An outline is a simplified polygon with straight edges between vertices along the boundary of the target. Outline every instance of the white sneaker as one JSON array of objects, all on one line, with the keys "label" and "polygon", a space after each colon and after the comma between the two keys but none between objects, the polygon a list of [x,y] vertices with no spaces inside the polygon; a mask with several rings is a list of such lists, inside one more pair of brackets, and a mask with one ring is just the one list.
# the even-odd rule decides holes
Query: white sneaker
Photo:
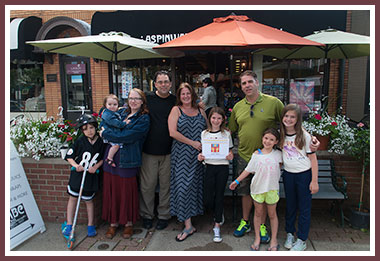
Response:
[{"label": "white sneaker", "polygon": [[306,242],[300,239],[297,239],[297,240],[293,246],[290,250],[291,251],[304,251],[306,248],[307,247]]},{"label": "white sneaker", "polygon": [[285,243],[284,242],[284,246],[286,249],[290,249],[292,248],[294,244],[294,239],[295,241],[293,234],[289,233],[287,233],[287,237]]},{"label": "white sneaker", "polygon": [[217,243],[221,242],[222,240],[222,238],[220,234],[220,228],[216,227],[214,227],[213,230],[214,232],[214,236],[213,241]]}]

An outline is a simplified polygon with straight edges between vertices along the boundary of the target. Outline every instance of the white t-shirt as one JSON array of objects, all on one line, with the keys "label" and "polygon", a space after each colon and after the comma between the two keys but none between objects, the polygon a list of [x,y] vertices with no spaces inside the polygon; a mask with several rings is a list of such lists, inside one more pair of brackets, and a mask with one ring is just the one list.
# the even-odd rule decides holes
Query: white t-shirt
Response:
[{"label": "white t-shirt", "polygon": [[304,147],[300,150],[295,146],[295,142],[296,134],[290,135],[286,135],[282,152],[284,164],[284,169],[289,172],[296,173],[302,172],[311,169],[311,162],[307,154],[311,154],[310,146],[311,140],[311,135],[304,130],[303,133],[304,133],[305,143]]},{"label": "white t-shirt", "polygon": [[[229,147],[230,149],[233,148],[233,144],[230,132],[228,131],[224,131],[212,132],[207,130],[203,130],[201,136],[202,141],[201,142],[206,139],[212,139],[216,140],[220,139],[224,139],[228,138],[229,142]],[[226,159],[205,159],[205,163],[207,164],[214,165],[228,165],[229,163],[230,162]]]},{"label": "white t-shirt", "polygon": [[259,154],[253,153],[251,158],[245,170],[250,173],[254,173],[254,177],[252,179],[250,189],[252,194],[261,194],[267,192],[271,190],[279,190],[279,181],[281,173],[280,168],[280,164],[282,161],[282,155],[281,151],[273,149],[269,154]]}]

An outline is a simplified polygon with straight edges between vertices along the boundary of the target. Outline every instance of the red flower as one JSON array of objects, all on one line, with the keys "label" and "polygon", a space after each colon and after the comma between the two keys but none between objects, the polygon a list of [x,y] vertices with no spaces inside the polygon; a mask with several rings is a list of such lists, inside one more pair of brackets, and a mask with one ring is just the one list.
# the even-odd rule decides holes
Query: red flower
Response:
[{"label": "red flower", "polygon": [[58,127],[63,128],[66,126],[63,124],[59,124]]},{"label": "red flower", "polygon": [[66,140],[67,141],[71,141],[73,138],[70,136],[68,136]]},{"label": "red flower", "polygon": [[315,119],[320,120],[322,119],[321,115],[317,114],[313,117],[315,117]]},{"label": "red flower", "polygon": [[361,122],[357,124],[357,127],[360,128],[364,127],[364,124]]},{"label": "red flower", "polygon": [[99,116],[98,113],[94,113],[92,114],[94,117],[98,117]]},{"label": "red flower", "polygon": [[46,124],[48,122],[46,121],[42,121],[42,124]]},{"label": "red flower", "polygon": [[331,123],[332,126],[336,126],[339,125],[335,122],[331,122]]}]

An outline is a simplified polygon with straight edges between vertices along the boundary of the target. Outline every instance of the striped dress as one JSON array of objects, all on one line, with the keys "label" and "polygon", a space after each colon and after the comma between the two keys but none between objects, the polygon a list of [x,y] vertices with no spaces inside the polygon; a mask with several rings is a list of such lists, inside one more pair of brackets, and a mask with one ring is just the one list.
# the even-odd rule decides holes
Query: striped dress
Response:
[{"label": "striped dress", "polygon": [[[174,139],[173,142],[171,154],[171,173],[170,196],[170,212],[172,216],[177,216],[178,220],[182,222],[191,217],[198,215],[203,214],[203,183],[204,169],[202,164],[197,159],[198,151],[191,146],[178,141]],[[188,116],[180,110],[181,114],[178,120],[177,127],[177,131],[186,137],[192,140],[201,141],[201,133],[206,127],[206,121],[200,112],[195,116]]]}]

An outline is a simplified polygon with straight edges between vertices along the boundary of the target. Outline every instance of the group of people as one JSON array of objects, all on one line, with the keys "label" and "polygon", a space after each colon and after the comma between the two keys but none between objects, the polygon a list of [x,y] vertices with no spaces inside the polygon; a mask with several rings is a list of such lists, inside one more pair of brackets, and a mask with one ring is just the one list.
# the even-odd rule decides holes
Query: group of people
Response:
[{"label": "group of people", "polygon": [[[153,78],[156,91],[145,94],[139,89],[133,88],[129,94],[127,108],[118,108],[118,98],[114,95],[107,96],[104,101],[105,109],[102,114],[101,131],[97,132],[97,121],[90,115],[83,115],[78,120],[78,125],[84,135],[73,144],[66,157],[73,168],[68,185],[69,200],[67,208],[67,222],[62,231],[65,236],[71,233],[75,205],[80,187],[81,175],[86,167],[88,175],[85,182],[82,199],[86,201],[88,216],[88,236],[96,236],[92,199],[99,188],[97,170],[103,165],[103,201],[102,218],[110,224],[106,234],[106,238],[113,238],[119,226],[123,226],[122,236],[129,239],[133,234],[133,225],[141,215],[144,228],[149,229],[153,227],[156,188],[159,187],[156,229],[165,229],[173,215],[185,226],[175,239],[180,242],[197,232],[192,223],[192,217],[203,214],[209,208],[214,214],[213,242],[222,242],[221,227],[224,221],[223,208],[224,191],[227,183],[229,161],[233,159],[232,149],[233,145],[232,134],[237,134],[239,141],[237,162],[239,177],[229,185],[231,189],[239,189],[242,196],[242,219],[234,234],[238,238],[251,230],[249,219],[251,208],[255,206],[254,220],[255,238],[250,250],[258,250],[261,242],[270,243],[268,250],[279,250],[277,239],[278,221],[276,213],[276,205],[279,199],[280,164],[284,165],[284,181],[286,200],[286,226],[287,238],[284,246],[292,250],[305,250],[310,225],[311,195],[318,191],[317,175],[318,171],[315,152],[320,142],[302,129],[302,116],[300,108],[293,104],[284,106],[279,99],[260,93],[256,74],[251,71],[244,71],[240,77],[241,87],[246,97],[234,106],[227,127],[224,110],[216,106],[215,90],[207,79],[204,83],[205,91],[200,103],[194,88],[189,83],[180,83],[175,96],[169,92],[172,86],[170,74],[165,71],[158,71]],[[228,151],[224,158],[210,158],[201,149],[206,140],[227,141]],[[270,220],[271,240],[267,232],[265,222],[267,214]],[[298,214],[298,234],[295,242],[295,221]]]}]

